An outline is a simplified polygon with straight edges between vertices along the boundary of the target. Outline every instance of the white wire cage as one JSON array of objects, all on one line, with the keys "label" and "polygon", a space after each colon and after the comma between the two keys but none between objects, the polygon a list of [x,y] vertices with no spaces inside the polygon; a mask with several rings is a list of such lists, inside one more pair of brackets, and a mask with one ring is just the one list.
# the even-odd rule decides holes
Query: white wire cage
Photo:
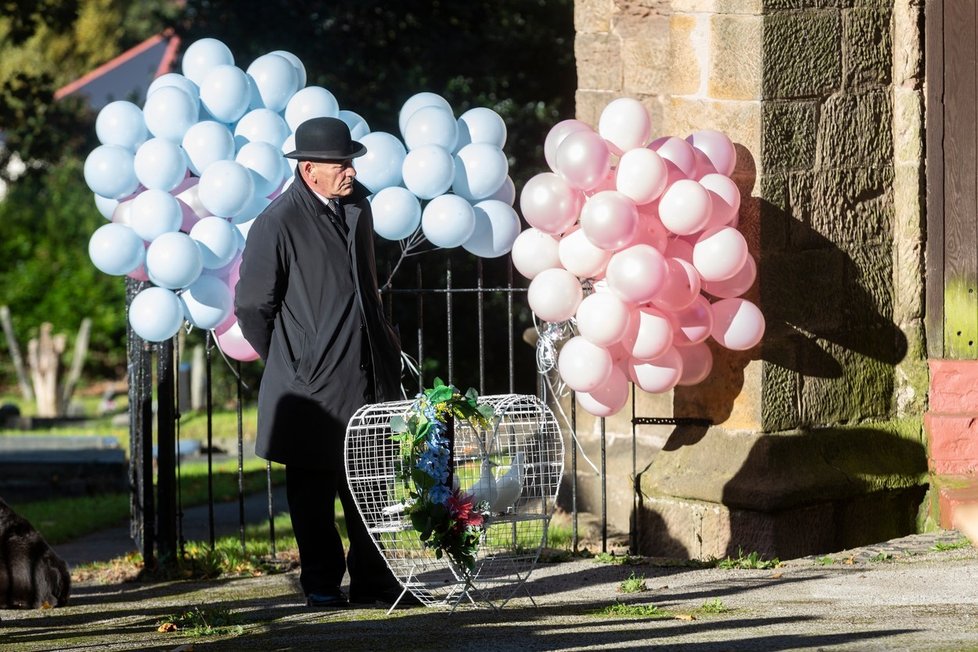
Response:
[{"label": "white wire cage", "polygon": [[474,569],[467,575],[445,555],[437,559],[435,551],[424,544],[405,511],[410,489],[405,477],[399,443],[391,439],[391,417],[406,415],[414,401],[399,401],[366,405],[355,413],[348,424],[345,448],[346,473],[354,500],[369,532],[389,566],[402,585],[427,606],[457,606],[463,599],[496,607],[504,605],[525,582],[547,541],[547,533],[563,471],[564,447],[558,423],[548,406],[533,395],[508,394],[481,396],[478,401],[493,408],[495,415],[487,429],[474,429],[467,421],[455,421],[452,466],[455,486],[488,502],[492,512],[480,541]]}]

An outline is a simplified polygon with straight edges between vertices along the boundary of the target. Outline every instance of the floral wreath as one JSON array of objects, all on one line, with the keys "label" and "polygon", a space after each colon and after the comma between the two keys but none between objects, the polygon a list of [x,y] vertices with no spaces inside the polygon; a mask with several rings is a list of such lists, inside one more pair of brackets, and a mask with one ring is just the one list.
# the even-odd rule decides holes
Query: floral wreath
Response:
[{"label": "floral wreath", "polygon": [[425,546],[434,549],[437,558],[447,555],[466,576],[473,570],[481,537],[487,526],[491,508],[485,500],[475,503],[475,497],[453,486],[454,419],[466,420],[473,428],[488,428],[495,414],[491,406],[479,404],[477,391],[470,388],[463,396],[454,386],[445,384],[437,377],[432,387],[419,394],[404,415],[396,415],[391,420],[392,439],[400,443],[402,463],[401,479],[409,493],[405,511]]}]

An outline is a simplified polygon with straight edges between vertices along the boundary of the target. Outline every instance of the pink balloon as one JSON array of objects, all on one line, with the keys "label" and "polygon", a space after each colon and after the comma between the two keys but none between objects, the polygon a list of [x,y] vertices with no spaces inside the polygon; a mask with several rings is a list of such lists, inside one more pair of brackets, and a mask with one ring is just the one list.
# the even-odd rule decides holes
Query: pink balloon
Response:
[{"label": "pink balloon", "polygon": [[737,218],[741,200],[739,188],[729,177],[721,174],[708,174],[699,179],[699,183],[709,192],[711,199],[711,217],[709,223],[704,229],[708,230],[716,227],[732,224]]},{"label": "pink balloon", "polygon": [[616,186],[617,190],[629,197],[637,204],[646,204],[658,198],[665,189],[668,179],[668,170],[666,164],[660,155],[647,148],[627,150],[622,156],[618,164],[616,174]]},{"label": "pink balloon", "polygon": [[591,127],[587,124],[581,121],[574,119],[569,119],[560,122],[552,127],[545,138],[544,149],[545,160],[552,171],[557,172],[556,159],[556,150],[566,137],[566,136],[575,131],[592,131]]},{"label": "pink balloon", "polygon": [[715,340],[728,349],[740,351],[750,349],[759,342],[765,331],[765,320],[760,310],[754,303],[742,298],[731,298],[718,301],[712,305],[715,320],[712,331],[712,335]]},{"label": "pink balloon", "polygon": [[649,147],[672,165],[686,177],[693,177],[696,169],[695,151],[693,147],[686,141],[677,137],[669,136],[653,140]]},{"label": "pink balloon", "polygon": [[701,151],[694,148],[694,157],[695,163],[694,172],[690,178],[697,180],[709,174],[718,173],[715,167],[708,157]]},{"label": "pink balloon", "polygon": [[558,255],[558,240],[552,236],[535,228],[531,227],[521,232],[514,242],[510,253],[514,266],[518,272],[528,279],[532,279],[545,269],[560,267],[560,261]]},{"label": "pink balloon", "polygon": [[667,268],[663,255],[650,245],[641,244],[623,249],[612,256],[605,273],[609,286],[624,302],[641,303],[651,300],[661,288],[664,282]]},{"label": "pink balloon", "polygon": [[[237,318],[233,310],[232,310],[226,319],[213,330],[216,337],[221,335],[237,324]],[[234,284],[231,287],[233,293],[235,288]]]},{"label": "pink balloon", "polygon": [[704,281],[720,281],[731,278],[739,272],[744,265],[749,254],[746,241],[742,234],[736,228],[724,226],[703,233],[697,240],[693,250],[693,264],[702,277]]},{"label": "pink balloon", "polygon": [[667,311],[676,311],[684,309],[692,303],[699,294],[701,289],[701,278],[695,267],[691,263],[679,258],[666,258],[667,272],[664,284],[653,300],[654,306]]},{"label": "pink balloon", "polygon": [[680,235],[687,235],[695,233],[701,230],[708,224],[711,214],[712,204],[709,192],[697,182],[690,179],[682,179],[675,182],[666,189],[659,201],[659,216],[664,226],[673,233]]},{"label": "pink balloon", "polygon": [[681,238],[673,236],[669,240],[663,252],[666,257],[679,258],[692,263],[693,249],[693,244]]},{"label": "pink balloon", "polygon": [[583,292],[579,279],[567,270],[560,268],[550,268],[542,271],[533,278],[528,289],[528,302],[531,309],[542,321],[557,322],[565,321],[573,317],[583,297]]},{"label": "pink balloon", "polygon": [[622,248],[634,239],[639,223],[639,216],[635,203],[625,195],[617,191],[611,190],[595,194],[586,201],[582,209],[580,219],[581,229],[591,243],[600,248],[612,251]]},{"label": "pink balloon", "polygon": [[177,201],[182,213],[182,221],[180,231],[188,234],[195,224],[201,219],[187,203],[179,199]]},{"label": "pink balloon", "polygon": [[696,149],[704,153],[713,165],[717,172],[729,176],[733,171],[736,165],[736,150],[730,138],[720,131],[705,129],[693,133],[685,139]]},{"label": "pink balloon", "polygon": [[642,103],[632,98],[623,97],[614,100],[608,104],[600,114],[598,126],[598,132],[604,139],[610,143],[615,153],[620,154],[631,149],[644,147],[651,135],[651,120],[648,111]]},{"label": "pink balloon", "polygon": [[582,336],[576,336],[569,339],[562,347],[558,356],[558,370],[562,380],[573,390],[583,392],[590,392],[594,390],[607,380],[613,369],[613,364],[611,354],[606,348],[595,345]]},{"label": "pink balloon", "polygon": [[605,178],[594,187],[584,192],[585,197],[589,197],[604,191],[616,190],[616,173],[614,169],[611,169]]},{"label": "pink balloon", "polygon": [[145,265],[146,264],[142,263],[134,270],[125,275],[137,281],[150,281],[146,271]]},{"label": "pink balloon", "polygon": [[634,312],[628,328],[621,341],[630,357],[640,360],[649,360],[657,358],[662,355],[672,346],[674,338],[674,325],[671,317],[664,312],[653,307],[643,306]]},{"label": "pink balloon", "polygon": [[576,392],[576,399],[579,406],[591,415],[599,417],[609,417],[619,412],[626,405],[629,395],[629,379],[621,369],[613,367],[607,381],[591,392]]},{"label": "pink balloon", "polygon": [[682,368],[683,362],[681,356],[675,347],[670,347],[663,355],[652,360],[645,361],[633,359],[630,363],[629,373],[633,382],[643,390],[650,393],[662,393],[673,389],[678,383],[682,376]]},{"label": "pink balloon", "polygon": [[596,292],[584,298],[579,305],[576,314],[576,320],[579,334],[597,346],[607,347],[619,341],[625,333],[630,323],[631,313],[631,308],[611,292]]},{"label": "pink balloon", "polygon": [[661,222],[658,216],[657,206],[657,202],[653,202],[639,207],[639,228],[631,244],[647,244],[652,246],[660,252],[664,252],[668,243],[670,234]]},{"label": "pink balloon", "polygon": [[176,196],[199,183],[199,177],[193,176],[188,169],[185,179],[173,189],[169,191],[172,195]]},{"label": "pink balloon", "polygon": [[674,332],[674,346],[686,346],[704,341],[711,335],[714,325],[714,317],[712,308],[708,300],[701,295],[696,298],[688,307],[673,314],[676,324],[676,328]]},{"label": "pink balloon", "polygon": [[573,187],[585,191],[593,189],[605,180],[610,170],[610,151],[606,142],[596,132],[580,130],[569,133],[556,150],[557,173]]},{"label": "pink balloon", "polygon": [[692,386],[706,379],[712,369],[713,363],[713,356],[709,346],[704,342],[677,348],[683,360],[682,375],[677,385]]},{"label": "pink balloon", "polygon": [[559,264],[581,279],[599,277],[603,274],[612,255],[612,252],[595,246],[587,237],[582,229],[576,227],[561,238],[558,245]]},{"label": "pink balloon", "polygon": [[742,267],[733,277],[720,281],[704,281],[701,288],[709,294],[720,299],[733,298],[744,294],[753,286],[757,273],[757,267],[753,257],[748,254]]},{"label": "pink balloon", "polygon": [[236,320],[233,325],[216,337],[217,342],[222,352],[230,358],[244,362],[257,360],[259,356],[244,337]]},{"label": "pink balloon", "polygon": [[545,233],[553,235],[562,233],[577,221],[583,200],[582,193],[568,184],[564,179],[553,173],[540,173],[526,182],[520,196],[520,205],[524,219],[532,226]]}]

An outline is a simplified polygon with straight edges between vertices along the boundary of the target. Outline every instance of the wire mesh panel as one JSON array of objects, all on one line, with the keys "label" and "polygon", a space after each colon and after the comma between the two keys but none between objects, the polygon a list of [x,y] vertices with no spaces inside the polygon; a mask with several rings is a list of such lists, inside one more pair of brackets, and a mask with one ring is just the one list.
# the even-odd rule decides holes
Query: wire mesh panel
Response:
[{"label": "wire mesh panel", "polygon": [[399,446],[391,437],[390,419],[407,414],[412,405],[412,400],[366,405],[352,416],[346,436],[345,461],[351,492],[367,528],[396,578],[426,606],[455,606],[464,599],[500,608],[525,582],[546,543],[548,525],[553,512],[563,469],[563,443],[556,419],[548,407],[532,395],[508,394],[479,397],[479,401],[494,408],[495,416],[489,429],[475,429],[468,422],[456,421],[452,456],[454,485],[488,503],[492,512],[481,538],[474,568],[468,575],[446,556],[439,557],[421,540],[406,511],[411,489]]}]

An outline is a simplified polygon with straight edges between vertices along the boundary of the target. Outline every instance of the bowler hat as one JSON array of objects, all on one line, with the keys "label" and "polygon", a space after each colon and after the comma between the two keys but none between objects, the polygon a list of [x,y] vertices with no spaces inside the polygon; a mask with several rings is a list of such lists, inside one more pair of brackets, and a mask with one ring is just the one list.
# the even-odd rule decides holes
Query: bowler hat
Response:
[{"label": "bowler hat", "polygon": [[329,117],[318,117],[304,121],[295,130],[295,150],[284,155],[289,158],[316,161],[327,160],[350,159],[361,156],[367,152],[366,147],[359,142],[353,140],[348,126],[340,119]]}]

